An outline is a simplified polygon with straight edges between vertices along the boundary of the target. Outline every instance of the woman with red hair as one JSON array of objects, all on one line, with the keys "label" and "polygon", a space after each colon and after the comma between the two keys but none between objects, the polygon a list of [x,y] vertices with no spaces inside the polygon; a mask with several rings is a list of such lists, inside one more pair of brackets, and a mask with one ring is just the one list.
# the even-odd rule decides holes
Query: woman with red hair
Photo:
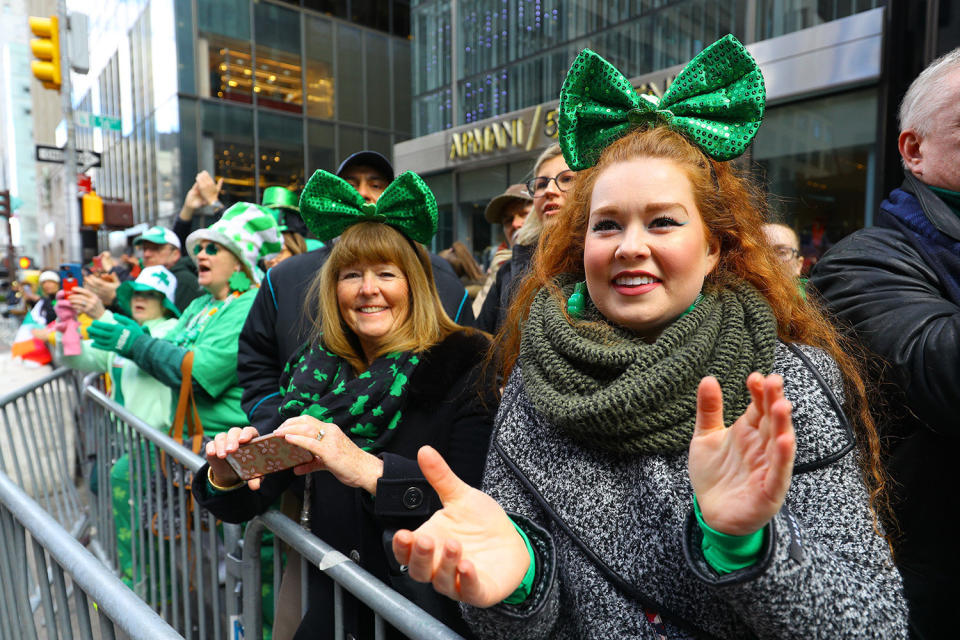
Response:
[{"label": "woman with red hair", "polygon": [[541,238],[530,276],[522,283],[498,339],[506,386],[480,492],[460,482],[434,450],[421,449],[419,463],[445,505],[424,526],[395,535],[394,552],[411,576],[464,603],[465,617],[482,638],[906,637],[906,611],[899,578],[878,524],[886,512],[877,434],[869,414],[859,368],[819,309],[800,295],[762,235],[761,198],[728,162],[749,145],[763,117],[764,79],[742,45],[729,35],[697,55],[661,99],[638,95],[619,71],[588,49],[577,58],[560,95],[560,143],[569,167],[578,171],[576,184],[551,233]]}]

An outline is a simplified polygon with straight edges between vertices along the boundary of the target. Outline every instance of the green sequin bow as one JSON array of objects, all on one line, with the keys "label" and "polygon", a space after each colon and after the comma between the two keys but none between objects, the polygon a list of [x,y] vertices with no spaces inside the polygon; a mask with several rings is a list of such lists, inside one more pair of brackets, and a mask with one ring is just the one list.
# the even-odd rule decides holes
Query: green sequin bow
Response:
[{"label": "green sequin bow", "polygon": [[725,161],[739,156],[752,141],[760,125],[765,107],[765,88],[760,68],[743,45],[732,35],[727,35],[706,48],[685,66],[660,100],[650,95],[639,95],[626,77],[607,61],[587,48],[579,54],[568,73],[561,89],[559,109],[559,143],[568,166],[577,171],[594,166],[605,148],[637,126],[653,126],[662,123],[685,135],[705,153],[716,160]]},{"label": "green sequin bow", "polygon": [[435,197],[422,179],[415,173],[408,171],[400,175],[385,189],[376,203],[367,203],[354,187],[340,177],[319,169],[309,180],[303,190],[299,201],[301,217],[318,240],[326,242],[342,234],[345,229],[359,222],[372,221],[384,223],[394,227],[412,240],[425,244],[430,242],[437,230],[438,211]]}]

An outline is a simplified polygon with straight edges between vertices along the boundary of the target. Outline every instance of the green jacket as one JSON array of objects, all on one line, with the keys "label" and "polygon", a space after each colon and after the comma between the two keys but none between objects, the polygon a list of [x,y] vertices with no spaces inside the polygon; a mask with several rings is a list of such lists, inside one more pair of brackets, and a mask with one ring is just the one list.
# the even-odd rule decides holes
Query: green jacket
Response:
[{"label": "green jacket", "polygon": [[[243,294],[225,301],[217,301],[208,293],[194,300],[183,313],[177,325],[161,340],[143,337],[137,339],[132,348],[131,358],[152,375],[173,389],[175,401],[181,382],[180,365],[187,351],[194,351],[192,376],[198,412],[206,435],[211,436],[235,426],[247,426],[249,422],[240,405],[242,391],[237,378],[237,355],[239,334],[258,291],[253,288]],[[177,404],[173,401],[170,406],[171,420]]]},{"label": "green jacket", "polygon": [[[62,356],[62,344],[58,335],[58,347],[64,364],[78,371],[110,373],[112,378],[111,397],[149,425],[163,431],[168,430],[171,425],[170,408],[173,394],[170,388],[139,368],[136,363],[111,351],[105,351],[94,347],[91,340],[83,340],[82,345],[82,354],[74,356]],[[177,325],[177,318],[161,318],[149,321],[143,325],[153,337],[161,338]],[[113,312],[107,311],[99,320],[103,322],[115,322]]]}]

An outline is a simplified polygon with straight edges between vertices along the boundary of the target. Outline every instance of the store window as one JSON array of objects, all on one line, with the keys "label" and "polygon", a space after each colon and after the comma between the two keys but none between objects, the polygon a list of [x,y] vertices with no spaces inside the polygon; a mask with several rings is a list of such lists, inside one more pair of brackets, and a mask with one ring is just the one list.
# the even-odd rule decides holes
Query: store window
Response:
[{"label": "store window", "polygon": [[300,49],[300,12],[265,3],[255,3],[255,29],[256,55],[253,90],[257,95],[257,105],[301,114],[303,101],[302,72]]},{"label": "store window", "polygon": [[392,158],[392,151],[391,136],[387,133],[368,130],[366,148],[377,152],[388,158]]},{"label": "store window", "polygon": [[348,0],[304,0],[304,6],[326,14],[340,18],[348,18]]},{"label": "store window", "polygon": [[365,59],[366,72],[365,76],[366,88],[367,124],[375,127],[386,128],[391,128],[391,112],[392,102],[390,93],[391,81],[389,74],[392,67],[390,63],[388,36],[366,31],[364,37]]},{"label": "store window", "polygon": [[500,238],[494,238],[491,225],[484,217],[484,212],[489,201],[504,191],[508,185],[508,172],[506,164],[482,169],[460,172],[458,176],[458,219],[457,238],[469,247],[478,259],[487,247],[500,242]]},{"label": "store window", "polygon": [[424,180],[434,195],[438,205],[438,231],[434,238],[431,249],[436,252],[451,246],[454,240],[453,229],[453,180],[455,175],[451,172],[428,176],[424,176]]},{"label": "store window", "polygon": [[318,168],[334,173],[338,165],[335,150],[335,138],[334,125],[326,123],[309,121],[308,126],[308,155],[307,172],[308,180]]},{"label": "store window", "polygon": [[255,161],[252,132],[254,126],[252,110],[224,103],[210,102],[202,102],[201,107],[201,137],[199,143],[200,168],[206,169],[212,166],[215,179],[223,178],[224,182],[220,198],[223,203],[229,205],[239,201],[253,202],[256,196],[254,180],[255,172]]},{"label": "store window", "polygon": [[307,16],[306,21],[306,64],[307,114],[313,118],[332,119],[335,113],[335,90],[333,40],[333,26],[330,20]]},{"label": "store window", "polygon": [[337,24],[337,75],[339,82],[337,94],[338,110],[338,115],[341,120],[359,123],[364,122],[364,116],[363,53],[361,43],[361,29]]},{"label": "store window", "polygon": [[253,74],[251,53],[250,6],[248,0],[206,0],[196,3],[198,15],[198,33],[196,47],[197,79],[197,93],[204,97],[216,97],[224,100],[246,103],[252,102],[253,88]]},{"label": "store window", "polygon": [[828,22],[886,5],[886,0],[835,0],[831,1],[789,0],[757,0],[757,39],[762,40],[782,35]]},{"label": "store window", "polygon": [[397,39],[390,39],[393,53],[393,68],[394,98],[393,102],[394,116],[394,129],[407,133],[412,132],[411,103],[411,69],[410,46],[409,42]]},{"label": "store window", "polygon": [[364,141],[364,131],[360,128],[345,126],[342,125],[338,128],[340,160],[344,159],[353,153],[366,149]]},{"label": "store window", "polygon": [[877,90],[870,89],[769,108],[752,148],[753,159],[761,169],[772,217],[793,227],[799,234],[807,272],[831,245],[871,221],[877,203],[873,202],[873,180],[875,173]]},{"label": "store window", "polygon": [[390,27],[390,0],[351,0],[350,5],[351,17],[349,21],[382,31],[389,31]]},{"label": "store window", "polygon": [[282,186],[295,191],[299,190],[304,183],[303,130],[303,122],[301,118],[287,116],[260,111],[258,115],[259,192],[270,186]]}]

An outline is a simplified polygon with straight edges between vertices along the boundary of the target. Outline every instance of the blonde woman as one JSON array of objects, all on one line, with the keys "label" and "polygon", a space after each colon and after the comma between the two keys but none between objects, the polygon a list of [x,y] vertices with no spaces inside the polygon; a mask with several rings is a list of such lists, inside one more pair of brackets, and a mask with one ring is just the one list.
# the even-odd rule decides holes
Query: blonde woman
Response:
[{"label": "blonde woman", "polygon": [[516,285],[528,271],[533,254],[543,230],[551,227],[557,215],[567,201],[568,193],[575,183],[576,173],[568,167],[558,144],[553,144],[543,151],[535,163],[532,177],[526,184],[528,192],[533,199],[533,207],[522,226],[513,237],[512,255],[509,262],[502,265],[493,284],[488,293],[476,321],[476,327],[493,334],[497,333],[503,324]]},{"label": "blonde woman", "polygon": [[[436,231],[436,204],[425,184],[412,172],[400,176],[375,203],[365,203],[359,193],[345,181],[321,170],[307,183],[300,209],[315,235],[324,242],[339,236],[312,287],[314,327],[311,339],[289,360],[280,384],[281,403],[276,432],[314,455],[313,462],[243,484],[223,458],[259,434],[252,426],[218,435],[207,448],[207,481],[193,484],[198,501],[226,522],[243,522],[266,510],[298,475],[308,474],[309,495],[304,495],[312,532],[449,624],[464,629],[456,604],[410,582],[388,550],[395,529],[422,524],[441,505],[416,464],[416,451],[425,443],[441,450],[465,481],[479,487],[496,400],[478,393],[480,366],[489,342],[481,333],[457,325],[445,314],[434,284],[430,258],[423,246]],[[312,567],[309,576],[310,605],[297,633],[316,638],[334,638],[333,586]],[[343,631],[360,638],[373,636],[373,615],[347,595]],[[387,637],[402,637],[390,629]]]}]

